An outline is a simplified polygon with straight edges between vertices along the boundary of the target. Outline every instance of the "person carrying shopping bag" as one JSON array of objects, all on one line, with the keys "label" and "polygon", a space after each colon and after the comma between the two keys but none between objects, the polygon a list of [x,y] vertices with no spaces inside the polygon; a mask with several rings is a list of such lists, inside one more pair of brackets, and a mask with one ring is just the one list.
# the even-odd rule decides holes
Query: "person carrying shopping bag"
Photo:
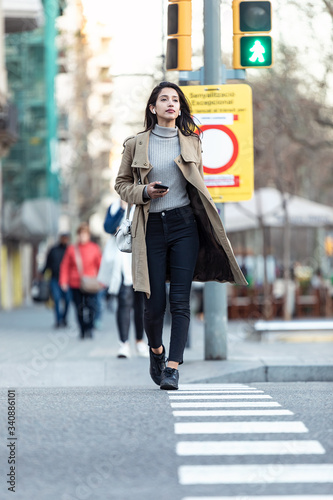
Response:
[{"label": "person carrying shopping bag", "polygon": [[[131,228],[133,257],[132,261],[133,283],[134,289],[145,293],[144,323],[150,347],[150,374],[154,382],[162,389],[178,389],[179,374],[178,367],[183,361],[183,355],[189,328],[190,314],[189,298],[192,280],[205,282],[212,281],[247,284],[237,262],[215,205],[203,179],[203,169],[200,139],[197,128],[191,116],[188,102],[181,89],[175,83],[163,82],[154,88],[147,102],[145,113],[145,131],[125,140],[123,155],[114,189],[124,201],[136,205]],[[166,303],[165,281],[170,281],[170,308],[172,320],[168,363],[163,343],[163,321]]]},{"label": "person carrying shopping bag", "polygon": [[88,223],[81,223],[77,230],[77,244],[68,247],[61,263],[59,283],[63,291],[67,291],[70,287],[72,300],[74,304],[76,312],[78,324],[80,329],[80,339],[93,338],[94,321],[96,312],[96,301],[97,291],[92,290],[88,291],[82,288],[82,277],[96,278],[99,269],[101,258],[101,252],[99,246],[90,240],[90,232]]}]

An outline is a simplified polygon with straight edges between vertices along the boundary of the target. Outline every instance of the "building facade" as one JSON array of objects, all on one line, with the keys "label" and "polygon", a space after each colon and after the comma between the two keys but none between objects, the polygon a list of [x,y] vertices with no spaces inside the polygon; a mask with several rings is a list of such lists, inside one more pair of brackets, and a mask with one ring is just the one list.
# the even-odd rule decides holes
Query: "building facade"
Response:
[{"label": "building facade", "polygon": [[[56,179],[50,173],[49,149],[54,137],[50,138],[47,129],[48,113],[46,87],[46,62],[48,58],[44,29],[51,10],[45,8],[45,15],[41,0],[1,0],[0,23],[3,30],[0,37],[1,49],[1,96],[5,100],[7,112],[6,124],[7,132],[6,143],[1,142],[1,170],[2,176],[1,185],[1,292],[0,307],[5,308],[21,305],[25,298],[29,297],[35,250],[38,241],[54,231],[54,220],[57,216],[57,204]],[[45,208],[39,204],[42,196],[46,203]],[[38,199],[39,203],[35,207],[34,202]],[[48,186],[53,183],[52,189]]]},{"label": "building facade", "polygon": [[6,308],[18,306],[30,298],[31,282],[43,262],[47,248],[56,239],[58,232],[63,230],[75,232],[77,224],[83,220],[90,221],[92,230],[96,236],[103,235],[102,220],[105,210],[104,194],[109,196],[109,163],[111,143],[110,128],[112,117],[111,101],[112,89],[110,52],[111,36],[103,21],[88,18],[80,0],[3,0],[8,3],[2,22],[7,28],[3,50],[4,72],[8,74],[8,93],[12,102],[16,104],[18,120],[18,135],[3,163],[2,264],[2,292],[1,307]]}]

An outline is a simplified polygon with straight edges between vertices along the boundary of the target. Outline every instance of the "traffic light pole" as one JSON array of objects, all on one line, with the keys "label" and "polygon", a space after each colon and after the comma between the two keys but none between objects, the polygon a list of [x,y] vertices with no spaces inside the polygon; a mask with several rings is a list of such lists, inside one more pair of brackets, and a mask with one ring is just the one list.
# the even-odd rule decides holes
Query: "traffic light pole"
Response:
[{"label": "traffic light pole", "polygon": [[[214,282],[205,283],[204,296],[205,334],[205,360],[220,360],[227,359],[227,304],[226,285]],[[204,0],[204,85],[213,85],[224,84],[226,80],[222,63],[221,42],[220,13],[220,4],[221,0]],[[224,217],[224,205],[221,203],[217,205],[222,221]]]},{"label": "traffic light pole", "polygon": [[221,84],[226,82],[223,79],[224,75],[222,75],[223,69],[222,65],[221,42],[220,11],[220,4],[221,0],[204,0],[204,84],[210,85],[211,84]]}]

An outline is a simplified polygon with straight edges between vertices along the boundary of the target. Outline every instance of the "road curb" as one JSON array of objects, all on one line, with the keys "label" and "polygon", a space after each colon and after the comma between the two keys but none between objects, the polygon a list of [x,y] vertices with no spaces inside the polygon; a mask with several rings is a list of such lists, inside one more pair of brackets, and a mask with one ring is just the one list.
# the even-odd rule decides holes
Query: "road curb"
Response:
[{"label": "road curb", "polygon": [[196,383],[229,383],[236,382],[240,383],[263,382],[333,382],[333,365],[304,365],[300,366],[294,365],[281,365],[269,366],[264,366],[242,370],[237,370],[219,375],[196,378],[187,377],[187,382]]}]

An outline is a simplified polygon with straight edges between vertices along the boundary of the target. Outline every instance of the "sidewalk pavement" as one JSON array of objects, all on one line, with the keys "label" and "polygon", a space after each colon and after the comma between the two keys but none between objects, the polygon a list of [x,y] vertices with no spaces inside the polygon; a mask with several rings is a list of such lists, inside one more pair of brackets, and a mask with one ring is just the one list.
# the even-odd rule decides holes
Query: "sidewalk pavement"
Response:
[{"label": "sidewalk pavement", "polygon": [[[129,359],[117,359],[118,339],[114,313],[107,310],[103,311],[103,328],[95,333],[94,339],[80,340],[71,307],[69,319],[69,327],[65,329],[52,329],[53,312],[42,305],[33,305],[7,312],[0,312],[0,387],[67,387],[90,386],[153,386],[148,371],[149,359],[138,357],[135,351],[134,333],[131,329],[130,340],[133,356]],[[262,341],[255,340],[251,334],[252,326],[249,321],[229,321],[228,326],[228,359],[223,361],[204,361],[204,323],[194,317],[191,322],[190,339],[190,347],[185,350],[185,362],[180,368],[181,383],[210,383],[231,382],[248,383],[252,382],[333,381],[333,332],[314,332],[310,334],[304,332],[282,333],[276,332],[263,336]],[[167,347],[170,325],[165,326],[165,343]]]}]

